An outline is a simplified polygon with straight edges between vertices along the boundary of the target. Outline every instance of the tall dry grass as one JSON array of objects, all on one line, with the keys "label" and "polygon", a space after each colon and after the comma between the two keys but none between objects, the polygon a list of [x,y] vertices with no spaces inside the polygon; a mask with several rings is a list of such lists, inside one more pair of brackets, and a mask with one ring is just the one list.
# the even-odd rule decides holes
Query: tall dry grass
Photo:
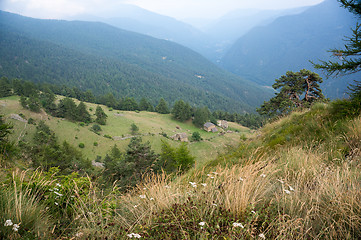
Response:
[{"label": "tall dry grass", "polygon": [[[40,190],[45,186],[47,186],[52,183],[41,177],[41,173],[37,171],[32,174],[28,180],[27,171],[17,171],[12,172],[12,181],[3,185],[0,191],[0,237],[6,239],[17,239],[28,238],[47,239],[51,237],[51,232],[54,225],[51,217],[47,211],[46,206],[40,202],[40,196],[44,193]],[[10,220],[14,224],[18,224],[19,226],[18,230],[14,230],[11,226],[5,226],[4,224],[6,220]],[[37,184],[38,188],[33,188],[33,184]]]}]

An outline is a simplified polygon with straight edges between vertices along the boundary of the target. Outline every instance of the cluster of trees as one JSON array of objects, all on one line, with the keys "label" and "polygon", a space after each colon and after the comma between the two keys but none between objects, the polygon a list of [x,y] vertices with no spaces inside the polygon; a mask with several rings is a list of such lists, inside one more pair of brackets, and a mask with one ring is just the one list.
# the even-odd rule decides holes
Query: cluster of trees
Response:
[{"label": "cluster of trees", "polygon": [[162,147],[162,151],[160,155],[157,154],[152,150],[149,142],[142,143],[142,137],[133,137],[124,153],[123,154],[115,144],[114,146],[106,156],[104,160],[104,164],[105,170],[103,174],[105,180],[112,183],[116,181],[119,186],[126,190],[137,185],[146,175],[160,173],[164,171],[168,173],[179,172],[184,172],[194,165],[194,157],[191,156],[186,144],[182,144],[178,149],[171,147],[168,143],[163,142]]},{"label": "cluster of trees", "polygon": [[[128,97],[124,98],[116,99],[112,93],[96,97],[90,90],[85,92],[75,87],[71,88],[64,86],[58,86],[47,84],[35,84],[31,82],[14,79],[10,82],[6,77],[0,78],[0,86],[4,86],[0,91],[0,97],[4,97],[16,94],[21,96],[21,103],[24,107],[36,112],[40,111],[42,106],[48,113],[54,116],[63,117],[73,121],[89,122],[89,116],[85,110],[83,103],[77,108],[70,98],[75,98],[79,100],[98,104],[102,104],[116,110],[133,111],[142,111],[157,112],[163,114],[171,113],[176,120],[181,121],[185,121],[192,118],[195,125],[201,128],[205,122],[210,121],[216,124],[216,119],[220,119],[239,123],[247,127],[256,128],[261,127],[265,119],[258,114],[248,114],[231,113],[224,111],[214,111],[213,113],[206,107],[199,107],[197,108],[182,100],[176,100],[172,108],[164,98],[160,98],[157,105],[154,106],[148,99],[143,98],[138,102],[133,98]],[[97,107],[96,114],[96,122],[101,125],[105,125],[106,120],[106,116],[102,109]],[[55,93],[66,97],[61,104],[55,105]]]},{"label": "cluster of trees", "polygon": [[40,168],[46,171],[53,167],[58,167],[62,174],[69,174],[75,171],[86,173],[90,173],[93,169],[92,165],[90,161],[84,158],[80,151],[75,148],[65,141],[60,144],[54,132],[41,120],[38,124],[37,122],[36,130],[33,136],[33,143],[25,142],[20,142],[19,146],[22,150],[23,154],[28,158],[34,168]]}]

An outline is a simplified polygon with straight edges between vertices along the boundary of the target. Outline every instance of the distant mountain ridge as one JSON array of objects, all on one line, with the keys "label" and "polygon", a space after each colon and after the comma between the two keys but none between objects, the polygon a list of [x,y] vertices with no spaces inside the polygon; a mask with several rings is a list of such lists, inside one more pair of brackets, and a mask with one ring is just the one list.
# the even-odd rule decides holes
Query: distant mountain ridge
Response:
[{"label": "distant mountain ridge", "polygon": [[[356,20],[353,15],[341,7],[337,1],[327,0],[318,5],[311,7],[302,13],[296,15],[280,17],[269,25],[255,28],[238,40],[222,59],[221,64],[224,68],[234,73],[263,85],[272,85],[276,79],[283,75],[288,71],[298,71],[303,68],[306,68],[317,72],[313,67],[309,60],[316,62],[320,59],[325,60],[330,59],[330,54],[328,50],[343,47],[345,36],[351,36],[351,28],[355,26]],[[327,96],[332,98],[343,97],[347,85],[359,76],[358,74],[341,78],[325,80],[322,86]],[[322,77],[322,73],[318,71]]]},{"label": "distant mountain ridge", "polygon": [[84,90],[88,88],[92,90],[97,94],[113,93],[117,96],[143,97],[149,97],[154,100],[163,97],[172,102],[180,98],[190,102],[194,105],[206,105],[212,109],[222,108],[228,111],[251,111],[263,101],[271,96],[270,91],[253,83],[240,78],[217,67],[200,55],[191,50],[169,41],[161,40],[115,28],[105,24],[76,21],[46,20],[33,19],[5,12],[0,12],[0,19],[1,43],[0,47],[1,59],[0,75],[11,77],[20,77],[34,81],[48,81],[52,83],[66,84],[79,87]]},{"label": "distant mountain ridge", "polygon": [[175,19],[171,17],[166,16],[152,12],[134,5],[124,4],[118,4],[116,9],[111,9],[105,12],[100,12],[96,15],[86,14],[77,15],[70,18],[70,20],[97,21],[105,23],[122,29],[147,35],[160,39],[169,40],[190,48],[200,53],[205,56],[209,55],[210,48],[213,43],[209,36],[191,25]]}]

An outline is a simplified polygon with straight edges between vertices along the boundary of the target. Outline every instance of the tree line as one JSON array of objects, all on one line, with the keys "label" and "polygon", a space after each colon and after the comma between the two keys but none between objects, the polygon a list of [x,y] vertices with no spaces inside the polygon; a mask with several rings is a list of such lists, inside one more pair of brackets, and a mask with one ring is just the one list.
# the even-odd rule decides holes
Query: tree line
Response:
[{"label": "tree line", "polygon": [[[184,121],[192,119],[195,126],[202,127],[205,122],[210,121],[216,124],[216,120],[219,119],[235,122],[251,128],[259,128],[264,122],[264,118],[257,114],[247,114],[231,113],[220,110],[212,112],[206,107],[199,107],[191,106],[190,103],[186,102],[181,99],[176,101],[172,107],[164,98],[160,98],[156,106],[148,99],[143,97],[138,103],[134,98],[126,97],[117,99],[112,93],[96,96],[89,90],[83,91],[76,87],[70,88],[66,86],[59,86],[43,83],[36,84],[32,82],[18,79],[14,79],[10,80],[5,77],[0,77],[0,97],[5,97],[13,95],[17,95],[21,96],[20,102],[23,107],[35,112],[39,112],[42,107],[52,116],[65,118],[72,121],[89,122],[91,121],[90,115],[83,102],[87,102],[104,105],[114,110],[135,111],[142,111],[157,112],[161,114],[167,114],[171,113],[174,118],[179,121]],[[97,111],[96,113],[97,117],[96,122],[103,125],[106,118],[105,113],[101,113]],[[55,94],[66,96],[57,105],[55,102],[56,98]],[[77,106],[71,98],[77,99],[82,102]],[[99,114],[104,117],[98,117]]]}]

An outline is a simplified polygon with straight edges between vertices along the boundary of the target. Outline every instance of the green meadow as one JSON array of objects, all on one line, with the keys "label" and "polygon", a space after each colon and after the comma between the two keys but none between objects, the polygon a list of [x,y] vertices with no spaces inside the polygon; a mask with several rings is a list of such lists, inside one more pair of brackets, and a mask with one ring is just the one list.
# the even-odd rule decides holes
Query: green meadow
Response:
[{"label": "green meadow", "polygon": [[[116,144],[121,150],[125,150],[132,136],[130,128],[133,123],[139,127],[138,135],[142,136],[144,142],[148,140],[156,153],[160,152],[162,141],[165,141],[176,147],[180,145],[179,141],[172,140],[170,137],[178,133],[186,133],[190,140],[193,132],[199,132],[203,140],[199,142],[189,142],[188,146],[192,155],[196,157],[196,165],[201,164],[217,157],[220,153],[224,153],[225,149],[229,147],[238,145],[242,136],[250,136],[251,130],[235,123],[229,123],[229,129],[232,133],[227,133],[223,135],[216,133],[209,133],[194,126],[191,121],[185,122],[181,122],[174,120],[170,114],[160,114],[152,112],[143,112],[119,111],[110,109],[105,106],[101,105],[104,111],[108,116],[106,125],[101,126],[102,130],[98,135],[90,130],[94,123],[86,124],[78,123],[59,118],[53,117],[43,111],[40,113],[35,113],[21,107],[19,101],[19,97],[14,96],[0,99],[0,112],[14,127],[11,139],[17,143],[21,140],[31,141],[36,125],[10,118],[13,113],[22,116],[25,120],[34,119],[35,123],[43,120],[56,134],[60,142],[66,141],[75,147],[82,143],[86,146],[79,149],[85,157],[91,160],[95,160],[99,156],[103,158],[111,148]],[[85,103],[94,120],[95,110],[98,104]],[[105,137],[111,135],[112,139]]]}]

